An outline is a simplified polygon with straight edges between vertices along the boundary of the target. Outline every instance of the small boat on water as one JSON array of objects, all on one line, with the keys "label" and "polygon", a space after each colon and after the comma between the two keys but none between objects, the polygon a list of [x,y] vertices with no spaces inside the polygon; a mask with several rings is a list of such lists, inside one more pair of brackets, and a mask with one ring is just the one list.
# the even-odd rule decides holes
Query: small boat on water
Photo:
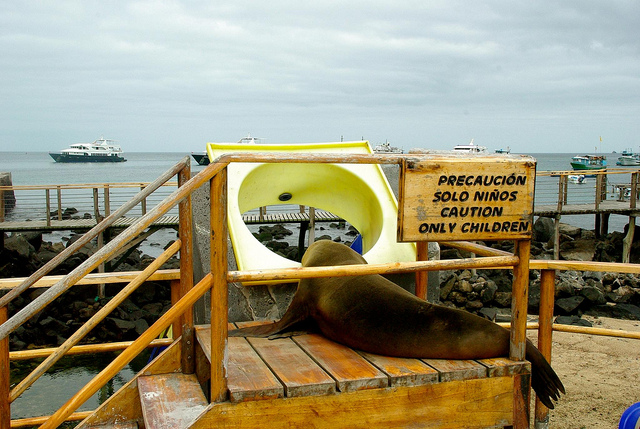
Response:
[{"label": "small boat on water", "polygon": [[568,179],[573,183],[577,184],[581,184],[585,183],[586,177],[585,175],[568,175]]},{"label": "small boat on water", "polygon": [[91,143],[79,143],[70,145],[70,147],[59,152],[50,152],[49,154],[55,162],[69,163],[104,162],[126,162],[120,146],[112,144],[113,140],[105,139],[102,137]]},{"label": "small boat on water", "polygon": [[390,146],[390,142],[386,141],[383,143],[376,145],[373,149],[374,153],[399,153],[399,154],[403,153],[403,149],[394,146]]},{"label": "small boat on water", "polygon": [[510,150],[511,151],[509,146],[508,145],[506,149],[497,149],[496,148],[495,153],[500,154],[510,154]]},{"label": "small boat on water", "polygon": [[454,147],[454,152],[461,153],[472,153],[470,154],[486,153],[487,151],[487,147],[483,146],[475,145],[473,139],[471,139],[470,143],[465,145],[458,145]]},{"label": "small boat on water", "polygon": [[[207,152],[196,153],[192,152],[191,154],[195,161],[200,165],[208,165],[210,162]],[[245,136],[236,143],[240,144],[255,144],[259,143],[260,138],[251,137],[249,133],[246,138]]]},{"label": "small boat on water", "polygon": [[636,166],[640,165],[640,153],[633,153],[631,149],[627,149],[622,152],[621,156],[617,160],[616,164],[622,166]]},{"label": "small boat on water", "polygon": [[600,155],[578,155],[573,157],[571,161],[571,165],[574,170],[602,170],[606,169],[607,163],[606,156]]}]

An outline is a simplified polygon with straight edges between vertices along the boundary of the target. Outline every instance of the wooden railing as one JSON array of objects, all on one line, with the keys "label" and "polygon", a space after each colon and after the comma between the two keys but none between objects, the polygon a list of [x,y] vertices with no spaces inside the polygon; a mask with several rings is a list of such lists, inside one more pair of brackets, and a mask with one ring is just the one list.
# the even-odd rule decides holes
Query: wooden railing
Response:
[{"label": "wooden railing", "polygon": [[[542,269],[542,297],[539,334],[541,351],[550,359],[553,306],[554,270],[575,269],[640,273],[640,267],[621,264],[568,263],[564,261],[529,261],[528,247],[517,241],[515,255],[482,246],[459,242],[450,244],[484,257],[472,259],[410,262],[342,267],[322,267],[248,271],[227,271],[227,245],[226,166],[232,162],[262,162],[363,164],[374,163],[401,164],[403,156],[375,155],[302,155],[298,154],[268,155],[256,153],[227,155],[210,164],[197,175],[189,179],[188,161],[176,165],[179,188],[68,275],[57,281],[37,299],[6,321],[6,305],[12,297],[36,283],[49,269],[40,271],[22,282],[0,301],[0,361],[1,378],[7,381],[9,355],[7,339],[10,333],[66,290],[82,280],[92,270],[138,235],[156,219],[175,205],[180,204],[180,239],[159,258],[154,265],[136,276],[110,308],[146,278],[151,278],[163,259],[180,248],[180,285],[170,309],[102,371],[47,420],[42,427],[56,427],[155,339],[169,324],[174,323],[179,334],[181,327],[189,330],[192,323],[192,306],[206,291],[211,290],[211,401],[220,401],[226,398],[225,346],[227,335],[227,282],[246,282],[348,275],[380,274],[466,268],[516,268],[513,294],[510,357],[515,360],[524,360],[528,279],[528,268]],[[210,184],[211,262],[210,272],[197,285],[193,286],[190,194],[209,180]],[[57,357],[72,350],[75,343],[96,321],[92,321],[50,355]],[[4,416],[8,415],[10,398],[8,387],[0,383],[0,410]],[[541,404],[536,404],[536,418],[545,419],[545,410]],[[95,237],[100,231],[101,223],[89,233]],[[23,383],[14,391],[23,390]]]},{"label": "wooden railing", "polygon": [[[47,225],[51,225],[53,219],[62,220],[67,209],[75,208],[81,216],[86,212],[98,221],[110,215],[113,207],[118,207],[124,204],[132,196],[148,187],[152,183],[146,182],[121,182],[117,183],[60,184],[52,185],[26,185],[0,186],[0,202],[3,192],[13,192],[16,199],[16,205],[11,209],[10,216],[0,216],[0,222],[4,221],[6,217],[16,220],[29,219],[38,219],[45,220]],[[137,202],[135,216],[141,216],[147,213],[147,205],[153,206],[167,196],[178,183],[175,181],[165,181],[160,191],[153,194],[149,192]],[[4,205],[0,204],[0,209],[4,209]]]}]

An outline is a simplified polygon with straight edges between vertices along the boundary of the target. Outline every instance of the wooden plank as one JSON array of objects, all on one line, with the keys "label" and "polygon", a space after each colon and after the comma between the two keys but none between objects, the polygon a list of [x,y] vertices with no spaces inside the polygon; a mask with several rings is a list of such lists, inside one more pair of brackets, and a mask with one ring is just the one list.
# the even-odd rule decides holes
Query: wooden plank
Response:
[{"label": "wooden plank", "polygon": [[[107,424],[112,424],[118,421],[138,421],[142,424],[142,412],[137,382],[139,378],[135,377],[123,386],[96,409],[95,412],[78,425],[75,429],[85,429],[95,426]],[[141,374],[148,376],[158,374],[172,373],[180,370],[181,354],[180,342],[175,342],[166,349],[154,360],[141,371]]]},{"label": "wooden plank", "polygon": [[181,374],[177,373],[152,376],[139,377],[138,385],[146,429],[164,429],[185,428],[205,410],[208,403],[194,374]]},{"label": "wooden plank", "polygon": [[389,385],[388,377],[356,352],[348,347],[334,342],[320,335],[314,334],[307,334],[291,338],[304,350],[326,371],[336,380],[339,392],[344,392],[375,388],[383,388]]},{"label": "wooden plank", "polygon": [[283,384],[285,388],[285,396],[290,397],[320,395],[326,395],[336,392],[336,382],[321,368],[298,346],[289,338],[283,338],[271,340],[264,338],[246,338],[251,345]]},{"label": "wooden plank", "polygon": [[468,380],[486,377],[487,374],[487,370],[485,366],[473,360],[457,360],[435,359],[421,359],[427,364],[437,370],[440,374],[440,381],[445,382],[457,380]]},{"label": "wooden plank", "polygon": [[119,423],[115,423],[108,425],[102,425],[89,427],[88,429],[138,429],[139,427],[137,423],[138,422],[117,422]]},{"label": "wooden plank", "polygon": [[499,377],[512,376],[530,372],[530,364],[527,362],[511,360],[505,357],[501,357],[497,358],[481,359],[476,360],[487,368],[487,377]]},{"label": "wooden plank", "polygon": [[438,371],[418,359],[402,358],[378,355],[364,352],[360,352],[361,355],[387,375],[389,378],[391,387],[402,386],[412,386],[424,384],[435,383],[439,382],[439,375]]},{"label": "wooden plank", "polygon": [[229,337],[228,383],[229,397],[232,402],[239,402],[244,401],[279,398],[284,397],[284,387],[261,359],[245,338],[235,337]]},{"label": "wooden plank", "polygon": [[457,381],[416,386],[379,389],[340,393],[335,395],[244,402],[239,404],[221,403],[212,404],[207,411],[192,427],[197,428],[227,428],[248,429],[267,425],[272,428],[307,427],[337,427],[344,428],[381,427],[424,427],[444,429],[501,427],[510,425],[513,420],[513,378],[498,377],[479,380]]},{"label": "wooden plank", "polygon": [[[10,396],[10,381],[8,376],[10,372],[9,345],[9,337],[7,336],[0,340],[0,413],[0,428],[7,429],[10,427],[11,418],[9,394]],[[4,306],[0,308],[0,324],[6,322],[8,315],[8,306]]]},{"label": "wooden plank", "polygon": [[[228,337],[228,344],[229,350],[227,379],[230,401],[237,402],[251,400],[270,399],[284,396],[284,387],[245,339],[240,337]],[[196,335],[205,355],[209,360],[211,351],[210,342],[210,326],[196,326]],[[229,329],[233,328],[232,324]]]}]

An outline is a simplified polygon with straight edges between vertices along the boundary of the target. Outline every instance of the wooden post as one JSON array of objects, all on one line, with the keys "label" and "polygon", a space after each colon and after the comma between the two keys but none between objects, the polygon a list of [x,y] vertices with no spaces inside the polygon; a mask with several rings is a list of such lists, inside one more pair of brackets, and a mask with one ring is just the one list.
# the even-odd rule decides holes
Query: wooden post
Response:
[{"label": "wooden post", "polygon": [[557,214],[554,220],[554,259],[559,259],[559,251],[560,241],[559,226],[562,209],[563,205],[567,204],[567,175],[562,175],[559,177],[558,188]]},{"label": "wooden post", "polygon": [[[9,429],[11,424],[10,401],[9,397],[10,393],[10,384],[9,380],[10,370],[9,347],[9,337],[7,336],[0,340],[0,429]],[[7,321],[7,307],[0,307],[0,325]]]},{"label": "wooden post", "polygon": [[[428,281],[428,271],[415,271],[415,295],[425,300],[427,299]],[[428,246],[428,242],[424,241],[416,242],[416,261],[429,261]]]},{"label": "wooden post", "polygon": [[557,260],[559,259],[560,235],[559,231],[559,227],[561,215],[557,214],[555,217],[554,222],[554,259]]},{"label": "wooden post", "polygon": [[94,217],[96,221],[96,224],[100,222],[101,221],[103,217],[100,213],[99,208],[99,193],[98,188],[93,187],[95,188],[92,189],[93,199]]},{"label": "wooden post", "polygon": [[[513,274],[512,299],[511,315],[512,319],[510,341],[510,348],[509,359],[517,361],[524,361],[526,352],[526,330],[528,297],[530,242],[529,240],[517,240],[515,243],[515,253],[519,258],[518,264],[514,267]],[[516,381],[519,387],[514,386],[514,428],[528,428],[530,411],[529,408],[529,389],[530,377],[516,377]]]},{"label": "wooden post", "polygon": [[[626,235],[623,240],[622,263],[630,263],[630,258],[631,248],[633,241],[636,223],[636,216],[633,216],[633,211],[629,217],[628,230]],[[634,212],[637,205],[638,179],[639,175],[637,171],[631,174],[631,184],[630,207]]]},{"label": "wooden post", "polygon": [[104,215],[105,217],[110,215],[111,214],[110,209],[110,191],[109,184],[105,184],[105,186],[103,190],[104,198]]},{"label": "wooden post", "polygon": [[[554,307],[555,283],[555,270],[541,270],[541,289],[539,318],[538,341],[538,348],[547,361],[551,363],[552,337],[552,331]],[[549,410],[536,397],[535,408],[535,429],[545,429],[549,427]]]},{"label": "wooden post", "polygon": [[51,225],[51,207],[50,194],[50,190],[48,187],[46,190],[45,188],[46,208],[46,224],[49,228]]},{"label": "wooden post", "polygon": [[[147,211],[146,204],[146,198],[144,198],[141,202],[141,215],[143,216],[145,215]],[[144,190],[145,187],[142,183],[140,186],[140,191]]]},{"label": "wooden post", "polygon": [[210,246],[211,252],[210,256],[212,281],[211,302],[211,402],[220,402],[225,400],[227,395],[227,370],[226,366],[227,360],[228,304],[227,273],[228,269],[227,260],[228,256],[227,231],[227,169],[225,168],[213,177],[210,182],[210,215],[211,229]]},{"label": "wooden post", "polygon": [[308,245],[310,246],[315,240],[315,207],[310,206],[309,209],[309,236]]},{"label": "wooden post", "polygon": [[[189,195],[179,203],[179,229],[178,234],[182,242],[180,253],[180,277],[178,295],[178,299],[184,296],[193,286],[193,243],[192,220],[192,211],[191,196]],[[180,332],[183,326],[193,327],[193,309],[188,309],[181,317],[178,324]],[[190,166],[186,166],[178,173],[178,186],[183,186],[191,177],[191,173]],[[178,338],[178,332],[173,338]]]},{"label": "wooden post", "polygon": [[61,188],[58,184],[57,189],[57,206],[58,220],[62,220],[62,201],[61,192]]},{"label": "wooden post", "polygon": [[512,319],[511,330],[510,359],[520,361],[525,360],[526,338],[526,329],[528,298],[530,243],[528,240],[517,240],[515,243],[515,253],[519,258],[519,262],[513,269],[512,304],[511,313]]},{"label": "wooden post", "polygon": [[[99,191],[97,187],[93,187],[93,199],[94,217],[96,221],[96,224],[100,223],[104,217],[100,214],[99,207]],[[104,298],[106,295],[106,285],[103,283],[98,285],[98,289],[97,294],[99,298]],[[104,246],[104,236],[102,232],[100,232],[97,237],[97,246],[99,250]],[[105,264],[103,261],[98,267],[98,273],[105,273]]]}]

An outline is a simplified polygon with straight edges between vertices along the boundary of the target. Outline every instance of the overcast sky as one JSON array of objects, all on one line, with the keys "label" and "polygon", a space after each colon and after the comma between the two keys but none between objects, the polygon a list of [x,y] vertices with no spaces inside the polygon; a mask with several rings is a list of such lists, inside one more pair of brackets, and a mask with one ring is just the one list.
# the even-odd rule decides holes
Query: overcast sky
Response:
[{"label": "overcast sky", "polygon": [[508,146],[515,152],[608,152],[640,147],[640,1],[511,1],[298,1],[57,1],[4,1],[0,3],[0,151],[52,151],[102,136],[118,140],[125,151],[203,151],[207,141],[235,141],[250,133],[268,143],[314,142],[367,139],[374,144],[386,141],[404,148],[448,149],[471,140],[492,150]]}]

